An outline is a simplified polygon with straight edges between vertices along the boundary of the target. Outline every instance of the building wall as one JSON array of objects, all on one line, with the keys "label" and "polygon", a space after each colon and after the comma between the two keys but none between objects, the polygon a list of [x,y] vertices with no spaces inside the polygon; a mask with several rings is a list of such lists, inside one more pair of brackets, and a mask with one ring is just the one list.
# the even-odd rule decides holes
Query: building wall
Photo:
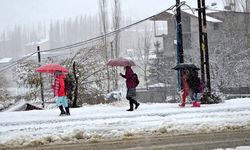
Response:
[{"label": "building wall", "polygon": [[154,87],[156,88],[151,88],[147,90],[145,89],[137,89],[137,95],[136,97],[139,102],[146,103],[162,103],[167,102],[167,100],[169,96],[173,97],[174,100],[174,95],[178,94],[176,93],[176,89],[171,88],[167,87]]},{"label": "building wall", "polygon": [[[209,13],[208,15],[217,19],[221,20],[223,22],[211,22],[207,21],[208,38],[208,42],[209,48],[212,48],[218,46],[218,44],[224,41],[224,46],[229,47],[233,44],[226,39],[231,38],[236,38],[240,41],[243,41],[243,43],[238,43],[250,47],[250,13],[243,13],[231,12],[225,11],[227,12],[221,12]],[[184,59],[186,62],[190,62],[194,63],[199,64],[199,50],[199,31],[198,18],[188,14],[182,12],[182,21],[183,37]],[[168,32],[169,34],[164,37],[164,48],[167,54],[171,54],[171,56],[174,56],[173,52],[176,53],[176,46],[173,41],[176,40],[176,22],[174,18],[168,21]]]}]

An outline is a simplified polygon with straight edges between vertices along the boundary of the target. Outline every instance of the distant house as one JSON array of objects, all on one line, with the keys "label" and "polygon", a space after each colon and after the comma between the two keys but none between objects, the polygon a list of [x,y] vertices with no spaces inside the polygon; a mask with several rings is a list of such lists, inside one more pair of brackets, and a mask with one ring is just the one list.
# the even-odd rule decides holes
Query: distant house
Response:
[{"label": "distant house", "polygon": [[[239,49],[246,49],[250,48],[250,13],[241,12],[225,11],[206,11],[207,28],[202,30],[207,30],[208,34],[208,40],[209,52],[211,53],[213,50],[218,49],[222,51],[230,48],[235,49],[235,47]],[[198,15],[196,10],[195,12],[183,10],[181,11],[182,25],[183,42],[184,56],[184,61],[189,63],[193,63],[199,66],[200,64],[200,53],[199,36],[199,32]],[[176,63],[176,18],[172,11],[166,11],[155,16],[150,20],[154,22],[156,30],[158,28],[157,24],[162,22],[166,22],[165,27],[166,32],[156,34],[154,35],[160,39],[163,46],[162,50],[165,56],[170,63],[169,67],[165,70],[170,70]],[[171,75],[173,80],[176,80],[176,76],[173,71]],[[162,26],[160,28],[162,31]]]},{"label": "distant house", "polygon": [[[182,23],[183,43],[183,47],[185,50],[198,50],[199,48],[199,36],[198,30],[199,32],[198,25],[198,16],[197,11],[194,15],[192,11],[182,11]],[[166,30],[167,28],[167,34],[159,35],[157,36],[163,38],[163,48],[165,52],[168,56],[172,56],[174,57],[176,53],[176,21],[174,15],[172,11],[167,11],[157,15],[150,20],[155,21],[167,21],[167,25]],[[208,27],[209,33],[212,29],[212,32],[219,29],[219,27],[222,22],[221,20],[208,16],[207,17]],[[189,52],[185,51],[185,54]]]},{"label": "distant house", "polygon": [[[207,15],[206,20],[207,18],[208,41],[209,49],[217,45],[221,40],[223,33],[233,33],[234,31],[242,35],[237,37],[237,38],[241,37],[243,39],[249,39],[247,40],[241,40],[245,43],[238,43],[245,46],[250,48],[250,13],[237,12],[229,11],[207,11]],[[198,15],[196,10],[195,12],[189,11],[181,11],[182,21],[183,43],[184,53],[185,57],[186,55],[186,60],[196,63],[193,59],[189,59],[188,55],[195,55],[199,54],[199,34]],[[157,35],[157,37],[162,37],[163,48],[166,54],[169,56],[175,57],[176,53],[176,20],[174,14],[170,10],[154,16],[151,20],[156,22],[159,21],[167,21],[166,30],[167,28],[167,34]],[[226,44],[232,44],[230,43],[223,43]],[[237,36],[232,34],[231,36]]]}]

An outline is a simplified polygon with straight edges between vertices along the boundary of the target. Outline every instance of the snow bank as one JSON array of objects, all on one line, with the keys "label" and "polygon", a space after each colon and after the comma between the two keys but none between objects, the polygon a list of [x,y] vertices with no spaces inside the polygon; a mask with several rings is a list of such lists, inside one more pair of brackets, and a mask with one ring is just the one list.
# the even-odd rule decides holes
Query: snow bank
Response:
[{"label": "snow bank", "polygon": [[233,148],[229,148],[223,149],[224,148],[213,149],[216,150],[249,150],[250,148],[250,146],[238,146],[240,147]]},{"label": "snow bank", "polygon": [[179,108],[177,104],[141,104],[138,110],[131,112],[124,111],[128,108],[128,101],[121,101],[111,104],[87,105],[80,108],[71,109],[71,116],[66,116],[62,117],[58,116],[60,110],[56,109],[22,112],[4,112],[0,113],[0,147],[34,146],[50,144],[69,143],[73,143],[81,141],[86,141],[93,142],[108,139],[119,139],[128,138],[132,136],[137,136],[165,134],[172,135],[181,134],[217,132],[235,130],[250,130],[250,101],[249,97],[244,99],[239,99],[229,100],[224,103],[209,105],[203,105],[199,108],[194,108],[189,105],[185,108]]}]

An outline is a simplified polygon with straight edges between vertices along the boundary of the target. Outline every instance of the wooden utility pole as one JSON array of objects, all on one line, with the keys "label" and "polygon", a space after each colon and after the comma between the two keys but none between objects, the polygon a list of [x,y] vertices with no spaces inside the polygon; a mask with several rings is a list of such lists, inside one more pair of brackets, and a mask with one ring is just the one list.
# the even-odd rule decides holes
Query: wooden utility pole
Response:
[{"label": "wooden utility pole", "polygon": [[[44,102],[44,91],[43,82],[42,75],[43,74],[39,73],[40,81],[41,96],[42,101],[42,105],[43,109],[45,105]],[[40,48],[38,45],[37,47],[38,58],[39,68],[41,65],[41,59],[40,52]]]},{"label": "wooden utility pole", "polygon": [[[206,84],[208,95],[209,96],[211,95],[211,91],[210,74],[209,57],[208,47],[207,28],[206,15],[206,11],[205,0],[198,0],[198,9],[197,9],[199,13],[198,15],[199,23],[199,32],[200,44],[201,68],[201,75],[202,79]],[[205,56],[205,61],[204,58],[204,54]],[[205,76],[206,74],[206,78]],[[205,81],[206,79],[206,83]],[[205,67],[205,70],[204,69]],[[205,72],[205,75],[204,73]]]},{"label": "wooden utility pole", "polygon": [[177,12],[176,16],[177,28],[177,36],[176,34],[177,38],[176,38],[177,40],[177,63],[184,63],[184,57],[183,46],[182,31],[181,13],[181,11],[180,0],[176,0],[176,4],[177,8],[176,10]]},{"label": "wooden utility pole", "polygon": [[205,80],[204,65],[205,65],[204,58],[204,51],[205,51],[204,47],[205,47],[204,45],[202,31],[202,12],[200,11],[201,9],[201,2],[202,1],[198,0],[198,4],[197,2],[198,8],[198,15],[199,31],[199,37],[200,53],[200,61],[201,77],[202,80],[205,84]]},{"label": "wooden utility pole", "polygon": [[[177,44],[176,48],[177,50],[177,64],[182,63],[184,63],[184,56],[183,47],[182,32],[182,28],[181,15],[181,11],[180,0],[176,0],[176,8],[177,6],[176,12],[177,10],[176,19],[177,24],[176,28],[177,32],[176,38]],[[181,90],[181,77],[180,77],[181,75],[179,71],[177,73],[178,89],[179,90]]]},{"label": "wooden utility pole", "polygon": [[75,82],[74,89],[74,94],[72,107],[75,108],[77,107],[77,103],[78,93],[78,79],[76,69],[76,63],[74,60],[73,65],[73,73]]},{"label": "wooden utility pole", "polygon": [[202,8],[203,20],[203,32],[202,32],[204,37],[202,38],[204,38],[205,50],[205,59],[206,73],[206,77],[207,81],[206,83],[208,91],[208,94],[211,94],[211,89],[210,74],[210,67],[209,58],[208,43],[207,32],[208,28],[207,30],[206,14],[206,9],[205,0],[202,0],[202,6],[203,10]]}]

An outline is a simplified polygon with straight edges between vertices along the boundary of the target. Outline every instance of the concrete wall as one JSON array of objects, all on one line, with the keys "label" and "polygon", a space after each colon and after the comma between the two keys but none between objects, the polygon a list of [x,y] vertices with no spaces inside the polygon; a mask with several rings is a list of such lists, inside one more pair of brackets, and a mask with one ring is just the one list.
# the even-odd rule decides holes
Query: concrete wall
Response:
[{"label": "concrete wall", "polygon": [[147,90],[145,89],[137,89],[137,99],[139,102],[146,103],[164,103],[168,102],[167,97],[171,96],[176,95],[176,89],[172,87],[159,87],[157,88],[151,88]]}]

